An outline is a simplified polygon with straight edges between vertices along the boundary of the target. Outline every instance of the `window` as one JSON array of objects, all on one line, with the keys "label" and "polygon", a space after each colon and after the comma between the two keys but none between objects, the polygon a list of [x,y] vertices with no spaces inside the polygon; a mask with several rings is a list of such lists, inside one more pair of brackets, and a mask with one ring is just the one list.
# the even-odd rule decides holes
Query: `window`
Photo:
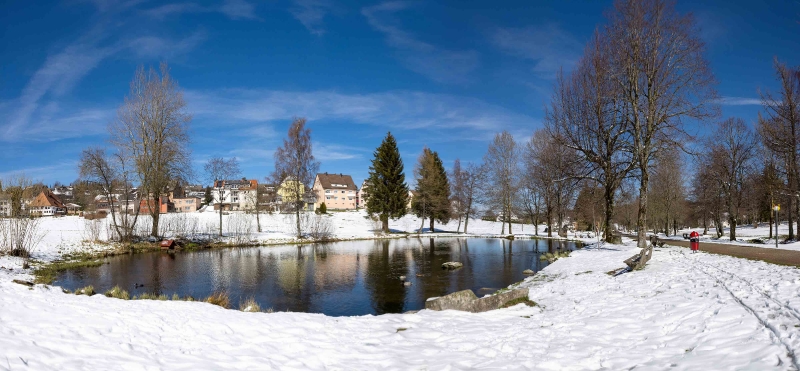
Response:
[{"label": "window", "polygon": [[326,196],[326,200],[327,199],[329,200],[333,198],[330,196]]},{"label": "window", "polygon": [[346,191],[341,191],[342,194],[346,193],[344,192]]}]

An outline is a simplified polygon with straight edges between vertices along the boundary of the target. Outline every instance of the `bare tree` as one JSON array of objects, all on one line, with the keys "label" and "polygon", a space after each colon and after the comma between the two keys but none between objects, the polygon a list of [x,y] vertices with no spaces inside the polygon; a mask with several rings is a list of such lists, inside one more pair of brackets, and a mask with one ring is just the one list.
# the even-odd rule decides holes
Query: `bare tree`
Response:
[{"label": "bare tree", "polygon": [[654,229],[662,229],[665,235],[670,235],[671,231],[676,231],[678,222],[684,210],[683,206],[686,196],[683,183],[681,154],[679,150],[675,148],[661,150],[656,157],[649,191],[652,205],[648,219],[653,221]]},{"label": "bare tree", "polygon": [[691,15],[683,15],[677,12],[673,0],[618,0],[609,14],[609,24],[606,30],[611,46],[612,80],[618,89],[630,138],[629,143],[634,160],[637,164],[639,176],[638,245],[643,248],[647,246],[646,234],[647,222],[647,194],[651,163],[658,151],[669,146],[681,146],[689,137],[683,129],[684,119],[703,119],[717,115],[715,81],[708,63],[704,56],[705,48],[696,23]]},{"label": "bare tree", "polygon": [[186,112],[186,103],[177,82],[171,78],[167,64],[162,62],[158,71],[152,68],[146,70],[141,66],[137,69],[124,103],[118,110],[116,120],[109,125],[111,143],[116,146],[118,152],[129,156],[138,177],[141,197],[153,202],[149,209],[152,220],[151,236],[157,237],[159,229],[160,199],[167,192],[170,185],[177,181],[185,182],[191,178],[192,170],[190,158],[189,139],[188,131],[191,115]]},{"label": "bare tree", "polygon": [[306,118],[295,118],[290,126],[287,137],[284,141],[282,146],[277,149],[274,156],[275,162],[275,169],[272,177],[287,192],[289,200],[283,200],[294,204],[297,237],[302,237],[303,232],[301,224],[300,212],[311,190],[310,186],[319,167],[319,162],[315,160],[312,150],[311,131],[305,127]]},{"label": "bare tree", "polygon": [[451,188],[451,197],[453,209],[453,214],[457,217],[459,222],[457,228],[458,233],[460,230],[462,218],[465,214],[466,198],[465,182],[468,180],[464,177],[468,174],[462,170],[460,159],[456,158],[454,162],[453,166],[449,175],[450,179],[449,183]]},{"label": "bare tree", "polygon": [[476,205],[483,201],[483,190],[486,186],[487,172],[485,167],[474,163],[468,163],[464,171],[463,170],[464,175],[463,210],[465,222],[464,223],[464,233],[468,233],[468,225],[470,217],[476,213],[477,213]]},{"label": "bare tree", "polygon": [[761,97],[764,114],[759,114],[759,124],[758,129],[762,140],[767,149],[773,153],[780,162],[780,169],[787,181],[785,193],[789,194],[787,211],[789,224],[789,240],[795,240],[794,222],[795,218],[796,198],[800,192],[798,153],[800,152],[800,67],[791,68],[780,62],[776,58],[774,62],[776,72],[780,85],[780,91],[775,95],[770,92],[762,92]]},{"label": "bare tree", "polygon": [[636,164],[633,160],[629,144],[629,122],[623,118],[623,107],[618,87],[611,78],[613,71],[610,56],[608,35],[597,32],[585,50],[584,55],[574,72],[568,76],[559,75],[551,103],[546,113],[545,123],[551,137],[559,141],[563,145],[576,151],[580,156],[582,164],[576,167],[576,176],[585,179],[591,179],[603,188],[604,214],[602,231],[606,242],[621,243],[619,239],[610,232],[617,190]]},{"label": "bare tree", "polygon": [[713,134],[708,140],[708,146],[712,160],[711,166],[712,176],[719,181],[720,186],[725,198],[730,228],[730,240],[736,240],[736,227],[739,221],[739,214],[742,206],[745,181],[748,175],[752,170],[757,148],[757,142],[755,137],[741,118],[730,118],[718,124]]},{"label": "bare tree", "polygon": [[215,201],[219,206],[219,237],[223,236],[222,216],[226,190],[225,181],[238,177],[240,174],[238,159],[234,157],[227,160],[221,157],[211,157],[204,166],[204,168],[207,178],[212,183],[217,196]]},{"label": "bare tree", "polygon": [[536,130],[527,145],[525,151],[526,176],[542,197],[543,209],[548,227],[548,237],[552,237],[553,223],[555,218],[559,229],[563,228],[567,210],[572,204],[577,183],[577,178],[574,173],[576,155],[575,151],[561,144],[564,140],[556,140],[544,129]]},{"label": "bare tree", "polygon": [[489,173],[492,185],[490,194],[491,194],[492,203],[500,207],[503,214],[503,221],[501,234],[505,234],[505,224],[508,223],[508,234],[512,233],[511,221],[513,200],[516,194],[518,184],[519,150],[513,137],[509,132],[504,131],[495,135],[493,142],[489,146],[488,150],[484,158],[484,162]]},{"label": "bare tree", "polygon": [[[118,153],[108,156],[103,148],[89,148],[82,152],[80,161],[79,170],[81,178],[98,184],[110,207],[112,220],[112,227],[120,241],[129,242],[134,238],[134,232],[139,213],[138,208],[134,207],[134,215],[130,216],[128,212],[131,208],[129,203],[133,201],[131,196],[132,190],[129,167],[126,161],[128,157]],[[121,194],[115,193],[121,189]]]}]

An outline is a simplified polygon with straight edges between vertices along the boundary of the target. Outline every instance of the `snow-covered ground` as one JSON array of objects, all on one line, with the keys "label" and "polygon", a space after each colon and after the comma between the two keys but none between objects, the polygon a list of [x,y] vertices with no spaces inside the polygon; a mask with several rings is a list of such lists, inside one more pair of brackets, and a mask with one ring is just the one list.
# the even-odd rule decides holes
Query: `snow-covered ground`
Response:
[{"label": "snow-covered ground", "polygon": [[521,369],[566,370],[599,369],[757,370],[798,368],[795,353],[800,347],[800,273],[797,269],[705,253],[691,254],[685,248],[658,248],[645,270],[614,277],[604,273],[623,266],[623,260],[638,251],[629,240],[626,244],[589,247],[561,259],[521,284],[530,288],[530,298],[541,305],[533,308],[523,306],[477,314],[450,311],[353,317],[334,317],[302,313],[245,313],[196,302],[124,301],[97,295],[91,297],[63,294],[58,288],[39,285],[32,288],[10,282],[12,278],[24,278],[18,259],[0,257],[0,370],[33,369],[278,369],[282,370],[419,369]]},{"label": "snow-covered ground", "polygon": [[[762,224],[757,227],[750,225],[742,225],[737,227],[736,232],[736,240],[730,241],[730,228],[723,228],[724,235],[720,238],[716,239],[716,228],[709,228],[708,233],[701,236],[701,241],[711,242],[723,244],[731,244],[745,246],[767,248],[776,248],[774,233],[772,239],[768,238],[770,234],[770,226],[766,224]],[[663,233],[658,235],[662,238],[671,239],[683,239],[682,234],[696,231],[702,234],[704,228],[680,229],[677,236],[665,236]],[[778,249],[800,251],[800,240],[786,243],[781,241],[777,246]],[[788,234],[788,223],[783,223],[779,225],[778,233],[782,241]],[[798,234],[798,225],[795,223],[795,234]],[[764,243],[756,243],[752,240],[759,240]]]},{"label": "snow-covered ground", "polygon": [[[45,261],[56,259],[67,253],[98,251],[113,248],[110,244],[89,242],[98,237],[102,241],[108,240],[110,217],[90,222],[76,215],[56,218],[39,218],[44,237],[33,252],[34,258]],[[232,240],[234,235],[245,235],[242,240],[264,243],[296,242],[294,214],[260,214],[262,233],[257,233],[257,223],[255,215],[238,212],[223,215],[223,229],[228,240]],[[380,236],[380,226],[367,217],[366,211],[335,212],[322,216],[308,214],[308,218],[320,218],[330,223],[331,237],[337,239],[358,239],[382,237],[403,237],[396,235]],[[160,221],[162,235],[171,236],[178,234],[187,234],[195,236],[216,236],[219,228],[219,214],[212,210],[204,212],[162,215]],[[471,219],[468,227],[469,235],[478,236],[491,236],[500,235],[502,231],[502,223]],[[390,221],[391,232],[401,232],[416,233],[422,221],[413,215],[407,215],[399,219]],[[458,221],[454,220],[446,224],[435,223],[435,235],[450,235],[458,230],[463,231],[463,224],[459,227]],[[513,224],[513,232],[517,237],[532,236],[535,230],[533,225]],[[143,236],[149,234],[151,223],[150,217],[142,215],[137,222],[137,228]],[[587,234],[583,233],[578,235],[570,234],[569,238],[586,241],[594,241]],[[547,236],[543,225],[539,227],[539,236]],[[427,220],[423,231],[429,233]]]}]

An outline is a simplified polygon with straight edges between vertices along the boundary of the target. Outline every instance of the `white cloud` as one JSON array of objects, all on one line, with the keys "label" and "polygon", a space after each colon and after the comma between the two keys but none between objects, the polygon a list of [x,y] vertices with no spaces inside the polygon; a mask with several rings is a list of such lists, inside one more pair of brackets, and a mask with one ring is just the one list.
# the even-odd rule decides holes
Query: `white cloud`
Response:
[{"label": "white cloud", "polygon": [[293,0],[294,6],[289,10],[291,14],[307,28],[310,33],[317,35],[321,35],[325,33],[323,26],[323,19],[333,5],[327,0]]},{"label": "white cloud", "polygon": [[583,49],[583,45],[569,33],[563,30],[557,24],[547,24],[539,26],[530,26],[522,28],[498,28],[491,35],[491,41],[499,48],[509,54],[533,61],[535,63],[532,70],[538,77],[550,79],[555,77],[560,68],[567,70],[573,68],[579,59]]},{"label": "white cloud", "polygon": [[262,20],[256,15],[255,6],[251,3],[245,0],[225,0],[221,5],[211,6],[204,6],[193,2],[171,3],[144,10],[143,13],[151,18],[159,20],[163,20],[172,15],[178,15],[186,13],[212,13],[214,12],[222,14],[233,20],[245,19],[254,20]]},{"label": "white cloud", "polygon": [[163,37],[153,36],[146,36],[135,38],[128,43],[127,47],[140,57],[151,58],[170,58],[188,53],[201,43],[206,40],[206,33],[203,31],[197,31],[189,36],[181,39],[171,39]]},{"label": "white cloud", "polygon": [[366,17],[369,24],[378,31],[385,34],[389,45],[397,49],[399,57],[406,67],[431,79],[438,82],[459,83],[468,83],[467,75],[478,67],[480,63],[478,53],[472,50],[460,51],[443,49],[419,40],[413,35],[400,27],[394,14],[409,7],[409,3],[400,1],[390,1],[362,9],[361,13]]},{"label": "white cloud", "polygon": [[369,150],[356,147],[333,144],[326,144],[317,142],[313,142],[313,150],[315,158],[319,161],[327,161],[325,162],[340,160],[348,160],[360,158],[362,157],[362,153],[369,152]]},{"label": "white cloud", "polygon": [[240,19],[261,20],[255,13],[255,6],[247,1],[243,0],[225,0],[223,4],[219,9],[219,11],[234,20]]},{"label": "white cloud", "polygon": [[145,10],[143,13],[152,18],[162,20],[169,16],[184,13],[196,13],[212,11],[212,10],[195,3],[172,3]]},{"label": "white cloud", "polygon": [[717,103],[721,105],[731,106],[748,105],[761,105],[762,103],[761,98],[733,97],[722,97],[717,99]]},{"label": "white cloud", "polygon": [[[84,116],[89,112],[105,112],[110,110],[103,108],[93,108],[86,111],[59,108],[59,103],[78,83],[104,60],[122,52],[130,51],[140,57],[174,57],[190,51],[205,39],[204,32],[198,32],[181,39],[171,39],[155,36],[145,36],[132,39],[125,39],[109,45],[102,45],[102,39],[93,37],[93,32],[68,46],[58,53],[49,56],[41,67],[36,71],[23,89],[19,97],[10,102],[4,103],[0,110],[0,114],[11,119],[5,122],[0,122],[0,141],[13,141],[32,133],[37,132],[38,128],[52,128],[47,140],[56,140],[75,136],[62,127],[52,123],[67,123],[77,117],[92,118]],[[89,120],[86,125],[94,125],[93,121]],[[77,123],[81,121],[71,121]]]},{"label": "white cloud", "polygon": [[471,130],[473,134],[483,134],[520,126],[531,127],[537,123],[535,119],[474,98],[409,91],[396,91],[366,94],[346,94],[330,91],[295,92],[291,91],[240,89],[226,89],[215,91],[185,91],[185,98],[197,120],[212,122],[216,125],[230,125],[242,122],[255,122],[268,123],[276,121],[287,121],[296,116],[306,117],[312,125],[339,125],[343,122],[387,127],[393,130],[408,131],[426,129],[442,130],[457,129]]},{"label": "white cloud", "polygon": [[40,106],[42,99],[56,99],[62,96],[73,88],[75,84],[99,64],[101,60],[114,53],[114,49],[98,47],[90,43],[79,42],[65,48],[62,52],[48,57],[42,67],[36,71],[23,90],[14,105],[7,106],[17,108],[5,116],[12,118],[4,125],[0,126],[0,139],[7,140],[18,137],[21,131],[25,129],[30,123],[31,118]]}]

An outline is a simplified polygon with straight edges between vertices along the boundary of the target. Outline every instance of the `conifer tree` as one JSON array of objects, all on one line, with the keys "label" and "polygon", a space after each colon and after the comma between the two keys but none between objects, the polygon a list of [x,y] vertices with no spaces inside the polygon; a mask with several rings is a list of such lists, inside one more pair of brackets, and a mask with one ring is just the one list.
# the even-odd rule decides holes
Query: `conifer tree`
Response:
[{"label": "conifer tree", "polygon": [[389,133],[374,153],[374,158],[370,167],[368,182],[369,186],[368,197],[366,201],[367,212],[371,215],[377,215],[382,223],[382,229],[385,234],[389,232],[388,222],[389,218],[395,219],[404,216],[407,212],[406,207],[408,199],[408,188],[405,182],[404,167],[395,138]]},{"label": "conifer tree", "polygon": [[437,152],[424,148],[419,160],[416,171],[416,179],[417,183],[416,194],[412,203],[412,209],[416,215],[422,219],[429,218],[431,233],[434,229],[434,222],[437,220],[442,223],[447,223],[451,217],[452,209],[450,202],[450,189],[447,174]]}]

